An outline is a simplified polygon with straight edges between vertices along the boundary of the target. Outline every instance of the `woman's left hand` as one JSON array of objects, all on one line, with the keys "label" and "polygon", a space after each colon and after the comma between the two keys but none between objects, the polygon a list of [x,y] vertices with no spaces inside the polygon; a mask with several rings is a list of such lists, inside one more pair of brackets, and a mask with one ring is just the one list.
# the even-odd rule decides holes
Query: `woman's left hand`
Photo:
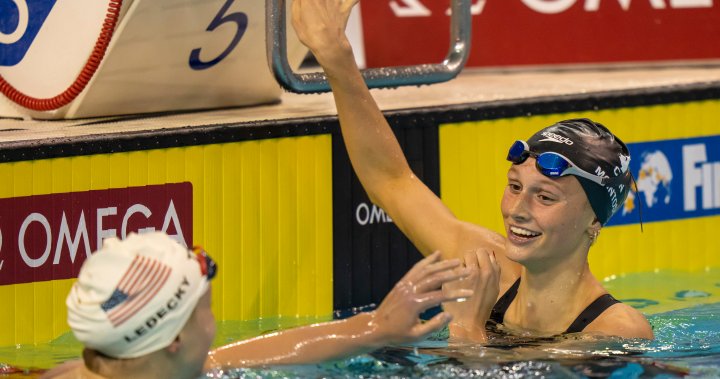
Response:
[{"label": "woman's left hand", "polygon": [[485,325],[498,296],[499,290],[500,267],[496,261],[494,253],[485,249],[479,249],[474,251],[466,253],[464,257],[466,268],[470,269],[471,273],[467,278],[443,285],[444,290],[453,291],[463,288],[473,290],[475,294],[464,302],[443,303],[443,307],[453,315],[453,320],[450,324],[450,331],[451,339],[467,340],[474,342],[485,342],[487,339],[485,331]]}]

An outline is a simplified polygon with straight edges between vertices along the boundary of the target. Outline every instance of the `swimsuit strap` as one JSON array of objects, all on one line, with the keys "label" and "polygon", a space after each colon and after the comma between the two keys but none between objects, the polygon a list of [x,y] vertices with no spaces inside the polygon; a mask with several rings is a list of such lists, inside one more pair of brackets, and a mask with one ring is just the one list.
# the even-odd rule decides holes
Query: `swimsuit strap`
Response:
[{"label": "swimsuit strap", "polygon": [[497,324],[502,324],[504,319],[504,315],[517,294],[520,283],[520,278],[518,278],[514,284],[509,288],[503,296],[498,299],[491,312],[490,316],[489,321],[493,321]]},{"label": "swimsuit strap", "polygon": [[608,308],[613,305],[620,302],[611,295],[609,294],[604,294],[599,297],[586,308],[573,322],[563,334],[582,332],[582,331],[601,314]]},{"label": "swimsuit strap", "polygon": [[[574,333],[581,332],[592,322],[609,307],[621,302],[608,293],[600,296],[583,310],[563,334]],[[510,305],[516,297],[520,283],[519,277],[514,284],[509,288],[503,296],[498,299],[492,310],[488,323],[488,327],[496,327],[496,325],[503,323],[505,314]]]}]

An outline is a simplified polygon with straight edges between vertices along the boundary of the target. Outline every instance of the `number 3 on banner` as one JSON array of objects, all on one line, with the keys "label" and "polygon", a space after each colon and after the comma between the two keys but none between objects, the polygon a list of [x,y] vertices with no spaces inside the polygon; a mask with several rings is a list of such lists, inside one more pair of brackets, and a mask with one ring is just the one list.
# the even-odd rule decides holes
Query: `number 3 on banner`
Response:
[{"label": "number 3 on banner", "polygon": [[228,22],[235,23],[237,27],[236,32],[234,37],[226,49],[219,55],[215,58],[209,61],[201,61],[200,56],[201,48],[193,49],[190,54],[189,61],[189,66],[194,70],[200,70],[207,69],[215,65],[221,61],[232,52],[232,51],[240,41],[246,30],[248,25],[248,18],[245,13],[239,12],[225,14],[234,2],[234,0],[226,0],[226,2],[209,25],[206,30],[210,32],[214,30],[221,25]]},{"label": "number 3 on banner", "polygon": [[18,17],[18,22],[16,27],[14,31],[9,34],[6,34],[0,31],[0,43],[7,44],[12,44],[18,41],[24,36],[28,26],[28,21],[29,17],[28,12],[28,6],[26,0],[10,0],[15,3],[17,7]]}]

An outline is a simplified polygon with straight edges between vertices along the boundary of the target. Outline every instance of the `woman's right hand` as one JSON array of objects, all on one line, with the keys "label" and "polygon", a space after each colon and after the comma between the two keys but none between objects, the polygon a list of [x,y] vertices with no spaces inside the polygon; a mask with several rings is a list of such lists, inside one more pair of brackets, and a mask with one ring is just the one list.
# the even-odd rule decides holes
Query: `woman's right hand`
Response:
[{"label": "woman's right hand", "polygon": [[420,338],[443,327],[451,320],[451,316],[443,311],[426,322],[422,322],[418,317],[421,313],[430,308],[446,302],[451,302],[470,297],[474,294],[471,288],[459,288],[448,290],[443,287],[467,277],[471,270],[463,268],[460,259],[441,260],[440,252],[436,252],[419,262],[398,282],[373,313],[370,325],[379,346],[409,342]]},{"label": "woman's right hand", "polygon": [[464,257],[466,268],[470,270],[470,276],[462,280],[446,284],[443,290],[454,291],[464,288],[474,290],[474,295],[466,301],[461,303],[443,303],[444,308],[453,315],[453,320],[450,324],[450,333],[451,339],[478,342],[486,342],[485,325],[498,296],[499,290],[500,268],[495,258],[494,252],[482,248],[474,251],[466,253]]}]

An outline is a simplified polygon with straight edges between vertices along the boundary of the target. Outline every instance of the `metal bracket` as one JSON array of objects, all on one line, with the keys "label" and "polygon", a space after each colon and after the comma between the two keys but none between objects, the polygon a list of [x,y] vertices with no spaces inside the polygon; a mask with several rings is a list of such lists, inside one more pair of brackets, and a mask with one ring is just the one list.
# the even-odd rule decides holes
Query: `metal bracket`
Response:
[{"label": "metal bracket", "polygon": [[[450,48],[444,62],[437,64],[424,64],[412,66],[385,67],[362,70],[362,74],[369,88],[378,88],[432,84],[450,80],[457,76],[464,66],[468,58],[471,45],[471,0],[452,0]],[[331,90],[325,75],[321,72],[304,74],[296,74],[290,67],[287,59],[286,18],[286,0],[266,0],[266,47],[269,63],[278,83],[287,90],[298,93],[310,93],[327,92]]]}]

